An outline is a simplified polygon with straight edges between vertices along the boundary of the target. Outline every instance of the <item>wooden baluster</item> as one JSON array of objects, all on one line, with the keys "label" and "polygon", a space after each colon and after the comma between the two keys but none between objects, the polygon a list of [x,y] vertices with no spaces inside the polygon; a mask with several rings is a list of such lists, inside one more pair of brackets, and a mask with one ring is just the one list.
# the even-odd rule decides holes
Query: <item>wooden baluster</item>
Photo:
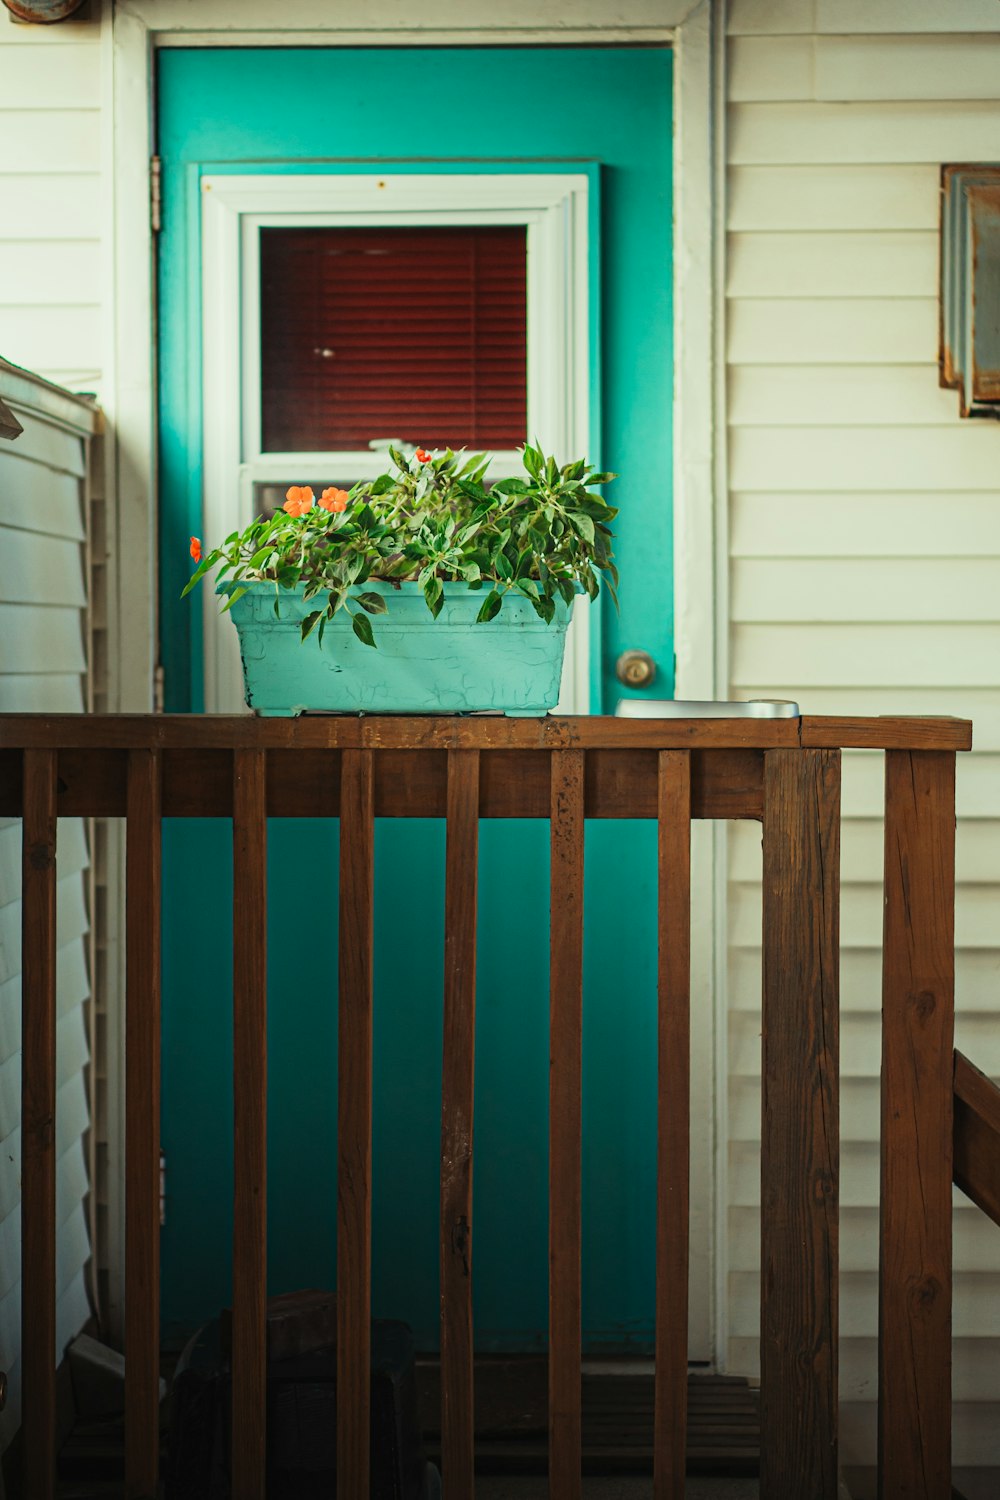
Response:
[{"label": "wooden baluster", "polygon": [[23,1493],[33,1500],[51,1500],[55,1487],[56,1420],[55,1396],[56,1302],[55,1142],[56,1077],[56,881],[57,755],[53,750],[25,750],[23,766],[22,1007],[22,1174],[21,1197]]},{"label": "wooden baluster", "polygon": [[470,1500],[474,1492],[474,1356],[472,1306],[472,1203],[474,1060],[479,771],[479,752],[474,750],[448,751],[447,829],[441,1163],[441,1389],[442,1475],[444,1491],[457,1500]]},{"label": "wooden baluster", "polygon": [[234,1000],[234,1195],[232,1361],[232,1488],[239,1500],[264,1500],[266,1489],[266,1245],[267,976],[266,972],[267,884],[266,752],[236,749],[233,762],[233,867],[234,871],[233,968]]},{"label": "wooden baluster", "polygon": [[151,1500],[157,1493],[159,1449],[159,1333],[161,998],[161,759],[157,750],[139,749],[128,754],[126,850],[126,1161],[125,1234],[126,1278],[125,1345],[128,1375],[125,1392],[126,1494],[129,1500]]},{"label": "wooden baluster", "polygon": [[584,880],[584,751],[568,750],[551,754],[550,1013],[549,1190],[549,1490],[553,1500],[579,1500],[581,1488],[582,1432],[581,1238],[582,1026],[582,995]]},{"label": "wooden baluster", "polygon": [[881,1154],[879,1346],[879,1493],[883,1500],[944,1500],[951,1495],[951,1279],[954,989],[955,754],[899,750],[886,753]]},{"label": "wooden baluster", "polygon": [[763,996],[761,1440],[760,1485],[762,1500],[834,1500],[837,1495],[838,1367],[839,958],[840,750],[780,749],[765,752],[763,895]]},{"label": "wooden baluster", "polygon": [[339,1024],[338,1061],[338,1201],[337,1290],[338,1350],[337,1494],[362,1500],[369,1494],[370,1392],[372,1073],[374,824],[373,819],[373,751],[347,748],[342,753],[340,817]]},{"label": "wooden baluster", "polygon": [[690,1116],[690,838],[691,797],[690,754],[684,751],[664,751],[659,754],[658,1070],[658,1124],[654,1478],[655,1500],[684,1500],[686,1463]]}]

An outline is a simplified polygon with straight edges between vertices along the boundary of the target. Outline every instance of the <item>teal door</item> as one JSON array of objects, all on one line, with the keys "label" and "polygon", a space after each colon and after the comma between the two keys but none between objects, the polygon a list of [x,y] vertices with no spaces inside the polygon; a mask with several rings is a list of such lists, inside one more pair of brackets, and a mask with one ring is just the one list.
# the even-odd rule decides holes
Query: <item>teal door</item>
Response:
[{"label": "teal door", "polygon": [[[203,644],[199,610],[178,596],[188,575],[187,537],[202,533],[202,179],[227,173],[474,172],[582,172],[591,175],[590,456],[621,476],[608,495],[620,508],[616,552],[622,575],[620,616],[605,606],[592,636],[591,712],[612,711],[623,691],[613,675],[619,653],[634,646],[651,652],[660,669],[651,694],[670,697],[673,687],[671,509],[671,53],[662,49],[208,49],[159,53],[158,126],[164,197],[159,253],[161,648],[169,710],[203,708]],[[655,829],[641,824],[588,827],[584,1067],[584,1338],[592,1350],[647,1351],[652,1343],[655,1149]],[[540,824],[482,825],[476,1099],[475,1297],[478,1346],[484,1350],[543,1348],[546,1335],[546,1206],[548,825]],[[424,1348],[437,1342],[437,1162],[439,1142],[444,828],[425,822],[377,828],[374,1311],[408,1319]],[[163,1134],[169,1195],[162,1250],[165,1323],[192,1325],[229,1299],[231,1172],[231,829],[178,822],[167,827],[170,903],[165,913]],[[335,1281],[335,1233],[337,825],[319,821],[270,823],[269,1000],[269,1273],[272,1292]]]}]

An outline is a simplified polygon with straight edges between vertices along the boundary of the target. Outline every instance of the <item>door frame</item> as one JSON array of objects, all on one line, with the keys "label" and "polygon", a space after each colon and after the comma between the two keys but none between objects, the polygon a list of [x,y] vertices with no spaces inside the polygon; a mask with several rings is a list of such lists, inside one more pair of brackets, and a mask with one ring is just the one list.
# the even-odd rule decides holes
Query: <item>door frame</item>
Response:
[{"label": "door frame", "polygon": [[[470,46],[670,43],[675,53],[674,94],[674,573],[676,693],[679,698],[712,699],[728,691],[728,613],[723,362],[723,231],[716,223],[724,197],[723,104],[725,0],[627,0],[617,8],[634,19],[611,26],[601,21],[601,0],[567,0],[561,27],[532,25],[533,7],[520,0],[493,0],[456,27],[448,0],[409,0],[405,11],[385,0],[358,0],[351,26],[329,26],[327,0],[291,0],[276,32],[271,0],[243,0],[236,26],[231,0],[202,0],[194,28],[189,0],[102,0],[103,46],[112,104],[103,146],[106,179],[105,234],[110,251],[107,308],[112,321],[106,388],[110,433],[108,475],[114,529],[108,542],[129,562],[110,610],[117,668],[113,706],[120,711],[152,710],[156,642],[157,480],[155,258],[150,165],[155,139],[155,52],[166,46]],[[702,1207],[712,1264],[692,1276],[717,1369],[725,1369],[728,1338],[725,830],[720,824],[692,825],[692,902],[696,913],[691,952],[692,1069],[713,1081],[712,1091],[693,1091],[691,1180],[711,1183]],[[111,1333],[121,1332],[124,1306],[124,996],[123,909],[119,899],[110,921],[113,992],[108,998],[108,1320]]]}]

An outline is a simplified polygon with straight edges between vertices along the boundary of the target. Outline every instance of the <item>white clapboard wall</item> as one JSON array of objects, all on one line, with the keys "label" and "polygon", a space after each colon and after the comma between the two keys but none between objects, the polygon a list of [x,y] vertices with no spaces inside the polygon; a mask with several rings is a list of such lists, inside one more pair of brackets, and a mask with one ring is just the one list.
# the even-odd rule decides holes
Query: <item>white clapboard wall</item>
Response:
[{"label": "white clapboard wall", "polygon": [[[102,174],[102,132],[110,117],[101,96],[110,97],[110,78],[102,68],[102,26],[94,19],[54,26],[20,25],[5,8],[0,10],[0,351],[5,357],[71,389],[98,390],[103,357],[102,290],[108,283],[109,250],[103,230],[111,184]],[[99,0],[86,10],[97,16]]]},{"label": "white clapboard wall", "polygon": [[[1000,161],[1000,5],[991,0],[732,0],[728,12],[727,75],[726,301],[730,588],[730,676],[733,695],[794,698],[814,713],[945,713],[974,719],[976,751],[958,766],[957,1042],[981,1067],[1000,1079],[1000,425],[958,420],[956,393],[939,390],[937,372],[938,182],[943,161]],[[845,757],[843,849],[841,1334],[844,1462],[873,1462],[875,1427],[881,897],[881,756],[859,753]],[[754,1373],[758,1360],[760,1068],[760,843],[758,826],[745,825],[730,840],[729,977],[729,1369]],[[1000,1423],[1000,1231],[955,1192],[955,1460],[962,1464],[997,1464]]]},{"label": "white clapboard wall", "polygon": [[[89,599],[91,499],[87,468],[98,414],[93,406],[0,361],[0,396],[25,429],[13,440],[0,439],[0,712],[47,710],[76,713],[92,705],[94,618]],[[87,826],[81,819],[62,819],[58,826],[57,1035],[57,1355],[90,1316],[87,1269],[90,1256],[89,1081],[92,976],[90,851]],[[0,1365],[9,1375],[8,1402],[0,1418],[0,1447],[8,1443],[20,1420],[20,1371],[21,831],[18,819],[0,819]]]}]

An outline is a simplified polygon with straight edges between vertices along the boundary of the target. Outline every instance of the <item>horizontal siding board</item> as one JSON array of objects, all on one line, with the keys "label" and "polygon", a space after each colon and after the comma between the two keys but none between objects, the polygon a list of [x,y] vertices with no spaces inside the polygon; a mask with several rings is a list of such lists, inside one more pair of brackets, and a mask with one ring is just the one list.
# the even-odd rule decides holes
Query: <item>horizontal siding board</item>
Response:
[{"label": "horizontal siding board", "polygon": [[34,673],[46,671],[64,674],[84,671],[85,665],[81,610],[56,606],[34,606],[0,603],[0,673]]},{"label": "horizontal siding board", "polygon": [[6,529],[0,532],[0,600],[9,603],[27,603],[44,604],[57,600],[62,604],[86,607],[83,548],[73,540],[45,536],[41,533]]},{"label": "horizontal siding board", "polygon": [[100,239],[102,230],[101,179],[98,174],[75,173],[38,175],[0,172],[0,201],[3,205],[3,215],[0,221],[0,238],[10,240],[24,239],[29,225],[28,237],[33,240],[65,240],[70,226],[73,239]]},{"label": "horizontal siding board", "polygon": [[840,364],[927,364],[936,358],[938,343],[937,298],[788,298],[739,299],[730,303],[727,316],[728,359],[733,365]]},{"label": "horizontal siding board", "polygon": [[728,228],[733,231],[937,231],[939,219],[939,165],[930,163],[905,165],[786,165],[733,167],[728,174],[726,211]]},{"label": "horizontal siding board", "polygon": [[[959,998],[960,1025],[968,1016],[983,1015],[989,1023],[995,1019],[1000,978],[1000,938],[994,949],[960,950],[956,955],[956,991]],[[862,1011],[877,1015],[881,1007],[881,954],[873,949],[849,949],[841,953],[841,978],[842,1004],[844,1011]],[[745,948],[731,948],[728,960],[728,998],[731,1010],[750,1010],[759,1013],[761,1000],[760,952],[752,946]]]},{"label": "horizontal siding board", "polygon": [[[45,305],[23,306],[0,302],[0,344],[5,350],[5,356],[13,362],[38,371],[99,368],[102,355],[102,323],[99,303],[87,300],[63,305]],[[71,287],[65,292],[85,290],[96,298],[97,289]],[[6,295],[7,288],[0,290],[0,299]]]},{"label": "horizontal siding board", "polygon": [[731,369],[728,384],[728,413],[731,426],[933,426],[957,425],[960,421],[955,393],[939,388],[937,364],[928,363],[921,365],[884,365],[742,366]]},{"label": "horizontal siding board", "polygon": [[69,40],[61,45],[41,44],[34,48],[23,47],[16,50],[0,47],[0,99],[6,109],[43,110],[56,105],[64,109],[97,109],[101,103],[101,59],[98,49],[77,47]]},{"label": "horizontal siding board", "polygon": [[[4,95],[0,95],[0,138],[4,143],[3,172],[11,174],[24,172],[36,175],[52,173],[96,172],[100,171],[100,134],[101,116],[98,108],[18,108]],[[20,58],[6,53],[6,61],[16,65]],[[60,96],[55,96],[52,103],[58,105]],[[6,223],[6,233],[11,233],[11,226]],[[5,57],[0,46],[0,59]]]},{"label": "horizontal siding board", "polygon": [[792,630],[782,626],[746,624],[733,629],[731,679],[735,685],[759,681],[767,675],[789,686],[784,696],[800,699],[810,686],[864,685],[871,686],[941,685],[983,687],[995,685],[1000,654],[1000,626],[976,624],[884,625],[875,630],[864,625],[848,624],[835,626],[803,624]]},{"label": "horizontal siding board", "polygon": [[[89,1060],[89,1048],[82,1008],[77,1005],[57,1023],[57,1086],[61,1087],[78,1075]],[[0,1066],[0,1141],[12,1134],[19,1127],[21,1094],[21,1059],[19,1053]]]},{"label": "horizontal siding board", "polygon": [[[78,435],[21,408],[14,403],[23,429],[16,439],[7,444],[0,453],[3,459],[4,490],[15,480],[27,484],[31,477],[19,468],[8,470],[8,462],[28,459],[49,469],[84,478],[86,473],[86,460],[83,442]],[[0,256],[4,248],[0,241]],[[36,248],[35,242],[29,242]]]},{"label": "horizontal siding board", "polygon": [[1000,159],[1000,115],[993,101],[966,101],[959,106],[941,102],[889,102],[852,104],[779,102],[732,104],[727,121],[730,165],[892,163],[939,163],[943,161],[988,161]]},{"label": "horizontal siding board", "polygon": [[[956,1275],[993,1265],[1000,1272],[1000,1248],[996,1227],[980,1211],[969,1208],[955,1210],[953,1225]],[[867,1209],[849,1209],[840,1218],[840,1263],[844,1270],[871,1272],[877,1270],[878,1248],[878,1220],[876,1211]],[[752,1209],[732,1209],[728,1216],[731,1265],[733,1270],[750,1272],[759,1271],[760,1251],[759,1213]],[[994,1377],[994,1389],[1000,1395],[1000,1366]],[[847,1110],[842,1115],[846,1122]]]},{"label": "horizontal siding board", "polygon": [[777,36],[798,33],[811,33],[814,29],[814,0],[729,0],[726,10],[727,33],[732,36],[749,35]]},{"label": "horizontal siding board", "polygon": [[[60,1225],[55,1240],[55,1296],[61,1296],[90,1258],[90,1237],[87,1232],[87,1220],[82,1203],[78,1203]],[[16,1296],[19,1303],[19,1283],[21,1275],[21,1212],[18,1208],[0,1224],[0,1290],[0,1309],[9,1296]]]},{"label": "horizontal siding board", "polygon": [[[734,556],[747,557],[951,557],[1000,556],[1000,491],[956,493],[951,489],[920,493],[905,490],[875,494],[868,488],[853,493],[809,492],[731,492],[730,549]],[[965,480],[964,472],[952,477]]]},{"label": "horizontal siding board", "polygon": [[[971,422],[953,427],[917,428],[904,427],[812,428],[733,428],[730,443],[730,478],[735,491],[857,491],[947,491],[959,474],[966,489],[996,490],[998,475],[998,434],[991,424]],[[941,507],[941,531],[948,527],[947,512]],[[825,546],[822,531],[816,537],[817,548]]]},{"label": "horizontal siding board", "polygon": [[938,286],[938,234],[924,231],[812,233],[755,231],[730,233],[727,258],[727,295],[742,298],[859,298],[936,297]]},{"label": "horizontal siding board", "polygon": [[941,5],[940,0],[811,0],[815,5],[815,28],[820,34],[880,33],[959,33],[976,32],[991,33],[1000,30],[1000,23],[993,0],[963,0],[958,4]]},{"label": "horizontal siding board", "polygon": [[81,542],[85,535],[82,507],[81,480],[74,475],[51,469],[42,463],[20,460],[13,456],[0,453],[0,536],[8,528],[40,532]]},{"label": "horizontal siding board", "polygon": [[[86,1000],[90,993],[87,955],[83,938],[75,938],[57,951],[57,1015],[60,1019]],[[21,1042],[21,975],[14,975],[0,986],[0,1063],[4,1062],[19,1050]]]},{"label": "horizontal siding board", "polygon": [[[0,908],[20,899],[22,875],[22,844],[20,823],[16,821],[0,829]],[[59,878],[63,878],[88,868],[89,860],[84,822],[79,818],[64,818],[57,822],[57,853]]]},{"label": "horizontal siding board", "polygon": [[[901,100],[954,101],[1000,99],[1000,34],[966,35],[861,36],[819,37],[815,42],[814,98],[836,102]],[[744,96],[781,99],[793,96],[777,93]],[[763,42],[743,43],[733,45],[763,47]]]},{"label": "horizontal siding board", "polygon": [[[78,1137],[56,1163],[56,1222],[59,1227],[70,1219],[88,1192],[87,1167],[82,1139]],[[8,1204],[8,1183],[0,1165],[0,1255],[0,1298],[14,1285],[20,1276],[20,1247],[18,1243],[20,1232],[19,1194],[15,1188],[13,1202]],[[4,1143],[3,1158],[9,1158],[20,1152],[20,1132],[16,1132]]]},{"label": "horizontal siding board", "polygon": [[[85,1212],[81,1203],[60,1228],[56,1250],[57,1296],[62,1295],[71,1285],[89,1258],[89,1240]],[[20,1276],[0,1300],[0,1349],[19,1348],[20,1297]]]},{"label": "horizontal siding board", "polygon": [[82,673],[77,674],[23,675],[12,676],[0,674],[0,713],[38,712],[81,712],[85,709],[84,694],[84,679]]},{"label": "horizontal siding board", "polygon": [[[78,239],[57,240],[7,239],[0,238],[0,287],[18,287],[21,300],[28,304],[43,303],[61,288],[77,286],[91,288],[99,287],[102,274],[101,245],[98,240]],[[0,111],[0,131],[4,128]],[[0,224],[0,237],[4,230]]]},{"label": "horizontal siding board", "polygon": [[[984,819],[959,819],[956,830],[956,880],[960,888],[967,885],[994,885],[1000,888],[1000,820]],[[871,884],[882,880],[884,853],[882,829],[879,820],[844,817],[841,830],[841,880],[845,886],[854,881]],[[728,832],[728,866],[730,878],[742,882],[759,881],[761,874],[761,831],[758,825],[747,822],[732,825]],[[1000,974],[998,974],[997,1000],[1000,1005]],[[998,922],[998,944],[1000,944],[1000,922]]]},{"label": "horizontal siding board", "polygon": [[[988,1339],[973,1337],[953,1340],[953,1394],[956,1402],[988,1402],[1000,1399],[1000,1365]],[[840,1389],[843,1400],[872,1399],[877,1379],[877,1345],[874,1336],[870,1339],[854,1337],[842,1343],[840,1349]],[[729,1345],[730,1367],[755,1376],[759,1375],[756,1340],[733,1339]]]},{"label": "horizontal siding board", "polygon": [[[969,886],[960,891],[956,900],[955,939],[957,948],[995,950],[1000,940],[1000,922],[997,917],[999,903],[995,888],[987,886]],[[881,885],[855,885],[844,887],[841,897],[841,942],[845,948],[882,948],[883,905]],[[761,895],[759,886],[731,884],[729,890],[730,916],[730,941],[735,946],[759,947],[761,930]],[[852,1071],[845,1036],[842,1069],[845,1076]],[[977,1065],[989,1071],[989,1058],[974,1053]],[[745,1055],[741,1061],[734,1056],[731,1060],[734,1071],[738,1071],[749,1061]],[[1000,1062],[995,1071],[1000,1074]]]},{"label": "horizontal siding board", "polygon": [[[59,949],[88,931],[88,921],[83,883],[79,876],[74,874],[57,881],[57,942]],[[20,902],[0,908],[0,985],[21,972],[21,921]]]},{"label": "horizontal siding board", "polygon": [[[847,1010],[843,1015],[841,1033],[841,1075],[843,1081],[879,1083],[881,1017],[879,1013]],[[729,1042],[731,1061],[731,1081],[759,1086],[759,1067],[761,1044],[759,1014],[751,1011],[734,1011],[729,1014]],[[1000,1032],[989,1015],[962,1015],[959,1023],[963,1034],[959,1045],[962,1050],[970,1049],[982,1070],[990,1077],[1000,1078]],[[862,925],[867,922],[869,904],[880,914],[882,898],[877,890],[865,892],[865,909],[862,915]],[[844,916],[850,924],[857,919],[852,893],[849,889],[845,894]],[[867,1137],[858,1137],[856,1123],[852,1123],[845,1139],[877,1139],[877,1130]],[[757,1131],[750,1139],[759,1140],[759,1111]],[[849,1112],[845,1110],[845,1127]]]},{"label": "horizontal siding board", "polygon": [[734,621],[815,622],[980,622],[997,623],[1000,618],[1000,558],[927,559],[838,559],[832,556],[827,559],[751,559],[734,562],[731,572],[731,617]]},{"label": "horizontal siding board", "polygon": [[[993,1272],[956,1277],[953,1290],[952,1329],[955,1337],[1000,1337],[1000,1274]],[[877,1326],[878,1277],[872,1273],[847,1272],[842,1275],[840,1285],[840,1330],[842,1338],[869,1336]],[[735,1337],[752,1337],[759,1324],[759,1294],[758,1277],[735,1272],[732,1277],[731,1328]]]},{"label": "horizontal siding board", "polygon": [[814,98],[813,61],[814,39],[807,35],[735,38],[728,48],[728,96],[732,101],[785,100],[801,100]]}]

